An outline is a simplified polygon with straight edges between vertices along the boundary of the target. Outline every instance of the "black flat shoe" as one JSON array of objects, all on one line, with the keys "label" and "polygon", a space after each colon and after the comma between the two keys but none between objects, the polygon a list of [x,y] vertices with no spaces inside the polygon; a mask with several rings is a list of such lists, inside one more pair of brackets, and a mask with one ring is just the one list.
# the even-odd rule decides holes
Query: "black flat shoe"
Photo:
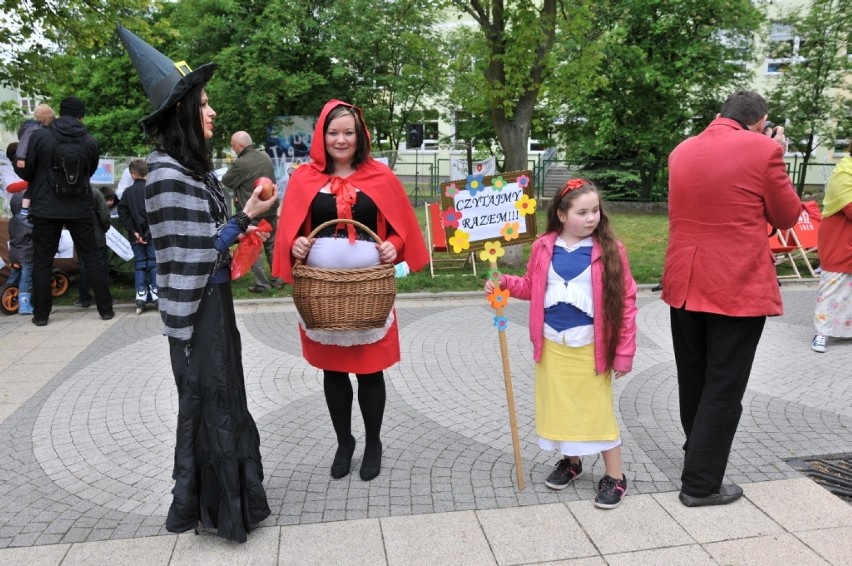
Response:
[{"label": "black flat shoe", "polygon": [[362,480],[369,481],[378,476],[381,470],[382,446],[380,441],[375,444],[369,445],[365,448],[364,456],[360,470],[360,476]]},{"label": "black flat shoe", "polygon": [[355,438],[350,436],[350,443],[339,445],[335,455],[331,469],[331,477],[335,479],[339,479],[344,477],[349,474],[351,466],[351,462],[356,443]]},{"label": "black flat shoe", "polygon": [[723,484],[720,488],[719,493],[709,495],[702,497],[696,497],[685,494],[682,490],[679,494],[680,501],[687,507],[697,507],[706,506],[723,505],[731,503],[742,497],[743,493],[742,488],[735,484]]}]

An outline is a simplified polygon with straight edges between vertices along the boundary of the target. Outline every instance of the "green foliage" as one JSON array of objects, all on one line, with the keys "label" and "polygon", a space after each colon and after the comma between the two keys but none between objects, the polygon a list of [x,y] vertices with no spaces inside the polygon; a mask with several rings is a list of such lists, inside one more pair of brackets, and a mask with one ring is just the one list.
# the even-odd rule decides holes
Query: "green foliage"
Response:
[{"label": "green foliage", "polygon": [[777,123],[784,124],[788,139],[797,141],[796,148],[803,153],[803,163],[797,185],[797,192],[801,195],[803,191],[807,164],[815,148],[815,139],[832,148],[838,132],[848,111],[848,99],[852,93],[848,79],[852,64],[847,54],[849,38],[852,27],[852,4],[847,0],[813,0],[806,14],[796,11],[789,13],[783,22],[793,26],[793,33],[800,38],[798,55],[792,58],[791,64],[786,67],[770,97],[770,110]]},{"label": "green foliage", "polygon": [[508,170],[524,169],[527,165],[527,145],[531,131],[534,111],[545,81],[550,75],[555,62],[552,52],[558,19],[569,9],[568,3],[555,0],[514,0],[508,3],[501,0],[451,0],[451,5],[474,19],[478,29],[463,28],[456,36],[457,45],[469,46],[470,51],[460,51],[468,64],[454,64],[452,68],[458,75],[454,79],[453,107],[460,108],[474,116],[489,116],[505,157],[504,168]]},{"label": "green foliage", "polygon": [[150,145],[143,135],[138,121],[152,111],[142,86],[129,58],[116,37],[113,43],[86,54],[58,55],[53,59],[52,64],[65,70],[60,81],[52,81],[47,83],[51,97],[51,103],[58,112],[60,99],[70,95],[77,96],[85,102],[87,110],[85,124],[89,131],[100,141],[102,154],[126,156],[146,155],[150,149]]},{"label": "green foliage", "polygon": [[583,169],[583,176],[593,182],[603,193],[605,199],[610,201],[621,200],[643,200],[641,190],[641,177],[632,169],[621,168],[631,165],[619,163],[614,167],[609,163],[597,164],[593,163]]},{"label": "green foliage", "polygon": [[358,104],[365,111],[365,118],[376,134],[373,140],[381,150],[396,150],[404,136],[406,124],[417,119],[418,110],[440,94],[444,87],[445,61],[440,50],[441,38],[434,26],[440,13],[441,3],[434,0],[348,0],[344,2],[336,2],[327,15],[329,27],[342,33],[332,34],[327,47],[347,75],[348,86],[352,94],[351,102]]},{"label": "green foliage", "polygon": [[166,21],[178,31],[166,39],[165,53],[177,60],[185,60],[193,67],[212,61],[219,66],[207,89],[211,104],[217,113],[213,144],[217,148],[227,147],[231,134],[238,130],[246,130],[259,145],[266,140],[266,129],[275,115],[317,114],[327,99],[348,97],[352,91],[346,87],[345,70],[331,60],[327,47],[333,28],[328,25],[327,13],[336,4],[331,0],[314,1],[300,0],[206,0],[198,1],[181,0],[164,6],[159,21]]},{"label": "green foliage", "polygon": [[47,82],[58,79],[54,74],[57,70],[53,63],[53,57],[59,53],[94,52],[111,41],[114,20],[137,23],[140,15],[144,15],[155,7],[153,0],[41,0],[33,2],[22,2],[18,0],[0,0],[0,11],[5,19],[0,28],[0,84],[34,95],[50,93]]},{"label": "green foliage", "polygon": [[0,103],[0,128],[1,128],[7,131],[16,132],[18,129],[28,117],[28,116],[23,113],[19,105],[13,99]]},{"label": "green foliage", "polygon": [[591,29],[600,30],[599,38],[589,38],[593,45],[569,41],[560,42],[556,52],[570,54],[587,53],[595,67],[593,74],[579,62],[557,71],[557,86],[548,92],[552,100],[560,102],[566,120],[560,131],[570,158],[633,159],[642,185],[642,198],[648,199],[661,188],[660,176],[669,153],[685,136],[704,127],[719,109],[723,100],[736,86],[748,83],[736,61],[749,57],[752,34],[763,18],[750,0],[612,0],[594,5]]}]

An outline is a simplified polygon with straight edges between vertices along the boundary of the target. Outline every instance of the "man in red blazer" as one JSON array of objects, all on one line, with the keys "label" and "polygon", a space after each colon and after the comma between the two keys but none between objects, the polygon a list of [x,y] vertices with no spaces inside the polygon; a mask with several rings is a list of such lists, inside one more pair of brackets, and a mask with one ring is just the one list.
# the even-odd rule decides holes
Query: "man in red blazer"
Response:
[{"label": "man in red blazer", "polygon": [[783,158],[786,142],[782,127],[773,128],[767,136],[762,134],[767,117],[767,103],[758,93],[740,90],[727,98],[721,113],[702,133],[679,144],[669,156],[669,240],[663,274],[663,299],[671,308],[671,324],[679,387],[680,415],[686,438],[680,501],[687,506],[728,504],[743,495],[740,486],[722,483],[733,440],[742,411],[742,401],[757,346],[767,317],[783,313],[781,298],[767,236],[767,222],[780,229],[792,228],[803,208],[787,173]]}]

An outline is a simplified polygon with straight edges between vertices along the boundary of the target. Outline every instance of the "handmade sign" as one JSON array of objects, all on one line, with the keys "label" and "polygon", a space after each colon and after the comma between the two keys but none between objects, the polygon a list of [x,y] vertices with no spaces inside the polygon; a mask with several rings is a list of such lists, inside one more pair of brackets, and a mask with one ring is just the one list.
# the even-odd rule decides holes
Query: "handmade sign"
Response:
[{"label": "handmade sign", "polygon": [[486,242],[498,240],[516,244],[534,241],[536,234],[535,216],[529,212],[535,208],[535,202],[531,170],[487,176],[469,174],[466,180],[457,180],[441,184],[441,197],[442,219],[449,250],[453,253],[467,253],[484,248]]},{"label": "handmade sign", "polygon": [[505,332],[509,322],[503,311],[509,300],[509,291],[500,288],[501,274],[496,261],[505,254],[504,244],[514,244],[534,240],[536,229],[535,213],[536,207],[530,171],[523,171],[485,177],[471,174],[466,180],[442,184],[442,221],[447,234],[448,249],[453,253],[469,253],[471,249],[480,249],[480,259],[489,263],[489,276],[494,284],[494,289],[487,297],[495,313],[492,322],[497,331],[500,343],[504,377],[518,484],[520,491],[525,487],[507,343]]}]

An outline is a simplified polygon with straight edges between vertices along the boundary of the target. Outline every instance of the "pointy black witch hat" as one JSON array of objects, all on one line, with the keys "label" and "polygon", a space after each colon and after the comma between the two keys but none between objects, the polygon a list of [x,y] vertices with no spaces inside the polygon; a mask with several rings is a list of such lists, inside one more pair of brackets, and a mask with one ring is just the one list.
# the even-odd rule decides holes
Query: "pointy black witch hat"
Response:
[{"label": "pointy black witch hat", "polygon": [[216,63],[209,63],[193,70],[183,61],[175,62],[117,23],[116,24],[118,35],[127,50],[136,69],[154,111],[140,121],[144,131],[150,134],[158,118],[163,112],[176,104],[191,88],[200,83],[208,83],[216,67]]}]

